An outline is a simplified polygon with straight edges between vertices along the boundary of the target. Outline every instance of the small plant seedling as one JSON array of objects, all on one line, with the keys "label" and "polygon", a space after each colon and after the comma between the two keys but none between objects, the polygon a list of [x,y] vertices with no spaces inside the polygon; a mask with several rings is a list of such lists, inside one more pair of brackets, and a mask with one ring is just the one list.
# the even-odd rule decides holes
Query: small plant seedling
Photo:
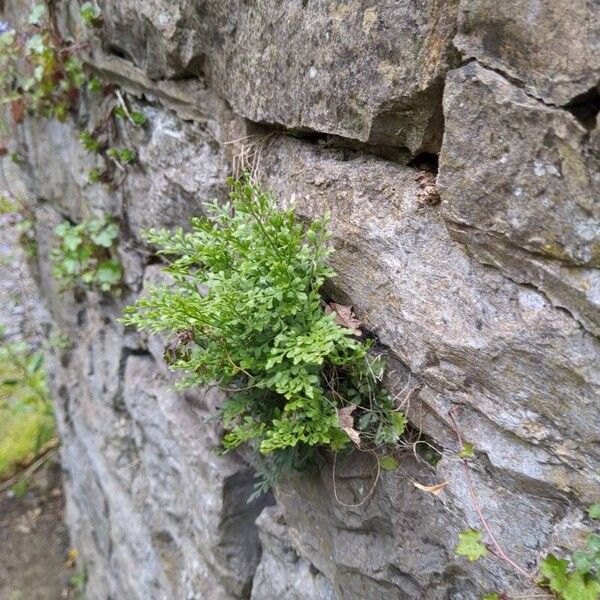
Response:
[{"label": "small plant seedling", "polygon": [[88,84],[88,90],[92,93],[98,93],[102,91],[104,86],[104,85],[103,81],[99,78],[95,76],[94,76],[89,79]]},{"label": "small plant seedling", "polygon": [[136,127],[142,127],[146,123],[147,119],[143,113],[139,111],[131,111],[127,110],[126,106],[123,101],[123,104],[116,105],[113,109],[113,113],[117,118],[129,121],[132,124]]},{"label": "small plant seedling", "polygon": [[141,127],[147,122],[147,117],[141,112],[137,111],[133,111],[131,114],[131,118],[133,122],[136,126]]},{"label": "small plant seedling", "polygon": [[91,153],[100,153],[102,146],[100,142],[93,135],[86,131],[82,131],[79,136],[79,139],[82,145],[85,150]]},{"label": "small plant seedling", "polygon": [[459,541],[455,549],[455,553],[460,556],[465,556],[470,561],[475,561],[487,555],[487,550],[483,542],[482,532],[472,529],[458,533]]},{"label": "small plant seedling", "polygon": [[91,2],[85,2],[80,9],[80,15],[84,23],[89,27],[94,28],[98,28],[102,26],[103,22],[102,13],[100,8]]},{"label": "small plant seedling", "polygon": [[470,459],[475,457],[474,449],[474,444],[470,442],[464,442],[462,448],[458,453],[458,456],[464,459]]},{"label": "small plant seedling", "polygon": [[136,152],[129,148],[125,148],[119,149],[115,148],[111,148],[107,151],[107,155],[117,161],[123,164],[129,164],[135,161],[136,157]]},{"label": "small plant seedling", "polygon": [[88,219],[77,225],[73,225],[66,221],[58,225],[54,232],[60,244],[51,252],[55,278],[66,288],[81,286],[87,289],[98,289],[104,292],[118,293],[119,288],[122,277],[122,269],[120,263],[113,256],[111,250],[115,244],[119,234],[118,226],[109,218],[105,217]]}]

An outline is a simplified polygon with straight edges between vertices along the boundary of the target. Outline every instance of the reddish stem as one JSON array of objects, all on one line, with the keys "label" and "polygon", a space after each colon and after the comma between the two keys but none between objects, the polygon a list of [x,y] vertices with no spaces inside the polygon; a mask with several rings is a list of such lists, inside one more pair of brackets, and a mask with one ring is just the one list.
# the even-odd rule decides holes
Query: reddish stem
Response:
[{"label": "reddish stem", "polygon": [[[483,513],[476,494],[472,480],[469,462],[465,457],[462,462],[468,489],[472,504],[478,515],[480,521],[491,541],[494,550],[494,554],[510,565],[518,572],[525,577],[531,580],[535,581],[535,577],[521,567],[511,559],[507,555],[500,545],[493,533]],[[453,412],[457,406],[453,406],[448,413],[453,429],[457,437],[461,451],[465,450],[461,433],[454,416]]]}]

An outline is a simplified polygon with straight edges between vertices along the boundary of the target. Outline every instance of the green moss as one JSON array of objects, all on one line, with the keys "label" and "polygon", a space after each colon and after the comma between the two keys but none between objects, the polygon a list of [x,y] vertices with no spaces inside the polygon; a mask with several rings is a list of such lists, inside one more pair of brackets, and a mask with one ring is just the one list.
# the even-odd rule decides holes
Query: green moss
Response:
[{"label": "green moss", "polygon": [[0,480],[13,476],[23,464],[31,462],[42,449],[55,438],[55,422],[46,384],[42,355],[38,353],[30,353],[24,345],[19,343],[4,343],[0,348]]}]

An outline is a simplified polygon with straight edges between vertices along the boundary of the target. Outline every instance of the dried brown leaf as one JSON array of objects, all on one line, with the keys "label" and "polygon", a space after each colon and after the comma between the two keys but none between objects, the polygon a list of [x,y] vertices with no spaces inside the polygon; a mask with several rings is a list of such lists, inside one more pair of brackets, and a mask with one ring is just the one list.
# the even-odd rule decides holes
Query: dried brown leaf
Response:
[{"label": "dried brown leaf", "polygon": [[359,337],[363,335],[360,329],[362,322],[358,319],[356,317],[351,306],[347,306],[332,302],[328,304],[325,310],[326,314],[330,314],[335,313],[336,315],[335,321],[340,325],[353,331],[354,335]]},{"label": "dried brown leaf", "polygon": [[415,179],[418,184],[420,189],[418,193],[418,201],[423,204],[433,205],[439,203],[441,199],[437,190],[435,176],[431,173],[424,171],[416,175]]},{"label": "dried brown leaf", "polygon": [[358,406],[352,404],[337,410],[338,422],[340,427],[350,438],[356,446],[360,447],[360,433],[354,429],[354,420],[352,414]]},{"label": "dried brown leaf", "polygon": [[18,124],[22,123],[24,119],[25,115],[25,103],[23,99],[19,99],[12,102],[11,106],[11,110],[14,121]]},{"label": "dried brown leaf", "polygon": [[448,481],[442,483],[431,485],[424,485],[417,482],[413,481],[413,485],[417,488],[421,490],[432,494],[437,496],[446,488],[449,483]]}]

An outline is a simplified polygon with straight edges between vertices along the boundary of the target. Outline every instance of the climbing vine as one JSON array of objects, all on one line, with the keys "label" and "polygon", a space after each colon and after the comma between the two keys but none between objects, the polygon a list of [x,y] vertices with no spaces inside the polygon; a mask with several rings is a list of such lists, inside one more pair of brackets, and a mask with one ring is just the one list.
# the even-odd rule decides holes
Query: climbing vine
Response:
[{"label": "climbing vine", "polygon": [[[600,600],[600,535],[592,534],[588,536],[585,548],[577,551],[564,558],[558,558],[550,552],[542,559],[537,573],[529,573],[511,559],[496,538],[483,513],[471,480],[470,463],[475,457],[475,449],[472,443],[465,441],[458,427],[453,410],[449,414],[450,421],[458,440],[460,448],[457,454],[462,459],[466,482],[474,509],[478,515],[485,532],[473,528],[459,533],[455,553],[473,562],[492,555],[506,563],[529,582],[547,591],[549,595],[541,597],[563,600]],[[588,517],[592,520],[600,520],[600,503],[596,503],[588,509]],[[481,600],[511,600],[505,593],[492,592],[485,595]]]},{"label": "climbing vine", "polygon": [[100,217],[87,219],[76,225],[64,221],[56,227],[55,234],[59,242],[57,246],[51,252],[54,276],[62,284],[63,288],[71,288],[81,286],[87,289],[95,289],[105,292],[118,293],[119,286],[122,278],[122,267],[114,255],[114,246],[119,234],[118,227],[109,216],[104,215]]}]

